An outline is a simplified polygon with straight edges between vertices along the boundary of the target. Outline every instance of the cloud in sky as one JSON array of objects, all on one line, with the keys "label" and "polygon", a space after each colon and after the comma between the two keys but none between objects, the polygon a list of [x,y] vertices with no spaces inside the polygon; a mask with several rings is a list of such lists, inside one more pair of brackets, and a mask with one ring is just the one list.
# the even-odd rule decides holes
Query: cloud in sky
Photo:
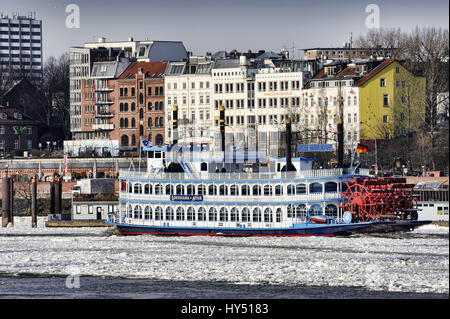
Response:
[{"label": "cloud in sky", "polygon": [[[376,3],[380,8],[380,26],[387,28],[400,28],[405,31],[411,30],[416,26],[434,26],[448,28],[449,21],[448,14],[449,4],[447,0],[417,1],[389,0],[363,2],[354,0],[343,0],[339,1],[325,0],[318,2],[298,0],[229,0],[225,1],[207,0],[76,0],[69,1],[52,0],[2,0],[1,12],[8,14],[15,12],[25,15],[30,11],[35,11],[37,19],[43,20],[43,40],[44,58],[53,55],[60,55],[72,46],[79,46],[103,36],[109,41],[125,40],[129,37],[139,40],[182,40],[186,48],[196,54],[236,49],[242,51],[263,49],[278,51],[285,47],[290,48],[295,47],[296,58],[299,54],[298,49],[310,47],[341,46],[344,41],[349,41],[351,31],[354,38],[369,31],[364,24],[368,14],[364,10],[369,3]],[[80,29],[69,29],[65,27],[65,20],[68,15],[65,11],[66,5],[73,3],[80,7]]]}]

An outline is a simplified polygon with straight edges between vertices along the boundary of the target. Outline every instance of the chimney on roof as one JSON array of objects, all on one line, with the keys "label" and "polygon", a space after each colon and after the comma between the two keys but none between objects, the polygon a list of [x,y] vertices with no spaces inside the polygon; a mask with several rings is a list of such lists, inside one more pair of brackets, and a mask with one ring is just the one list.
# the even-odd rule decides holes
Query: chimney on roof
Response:
[{"label": "chimney on roof", "polygon": [[99,37],[98,39],[98,43],[105,43],[106,39],[105,37]]},{"label": "chimney on roof", "polygon": [[128,40],[128,42],[133,42],[133,37],[129,37]]},{"label": "chimney on roof", "polygon": [[239,60],[241,66],[247,65],[246,64],[246,56],[244,55],[242,55],[238,58],[240,58],[240,62]]}]

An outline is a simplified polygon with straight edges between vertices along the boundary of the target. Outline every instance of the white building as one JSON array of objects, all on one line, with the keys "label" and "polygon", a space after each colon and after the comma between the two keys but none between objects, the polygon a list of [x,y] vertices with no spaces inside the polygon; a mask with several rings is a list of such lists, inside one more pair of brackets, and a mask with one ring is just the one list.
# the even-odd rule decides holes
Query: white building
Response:
[{"label": "white building", "polygon": [[299,114],[296,115],[296,121],[297,127],[302,127],[305,132],[305,141],[327,144],[333,144],[337,145],[337,125],[341,106],[344,131],[344,149],[348,151],[356,147],[360,139],[359,89],[353,86],[353,80],[331,80],[329,81],[313,81],[310,88],[304,90],[303,104]]},{"label": "white building", "polygon": [[172,144],[174,138],[173,129],[173,107],[176,105],[178,109],[178,141],[186,143],[194,142],[204,144],[208,144],[212,143],[212,136],[211,134],[213,126],[212,107],[212,86],[211,69],[213,62],[209,61],[203,61],[196,64],[194,73],[191,73],[186,69],[190,67],[186,62],[173,62],[168,64],[165,77],[165,101],[166,105],[165,128],[166,143]]},{"label": "white building", "polygon": [[[266,59],[256,64],[247,60],[243,55],[239,59],[217,60],[213,68],[212,73],[214,89],[213,93],[214,107],[214,123],[217,132],[219,125],[220,105],[224,105],[225,109],[226,139],[226,144],[235,145],[240,149],[265,151],[267,155],[277,156],[281,139],[280,132],[285,131],[285,121],[288,117],[293,119],[293,115],[297,113],[300,106],[305,72],[294,71],[288,66],[281,67],[274,64],[271,59]],[[216,149],[220,146],[220,142],[216,138]]]}]

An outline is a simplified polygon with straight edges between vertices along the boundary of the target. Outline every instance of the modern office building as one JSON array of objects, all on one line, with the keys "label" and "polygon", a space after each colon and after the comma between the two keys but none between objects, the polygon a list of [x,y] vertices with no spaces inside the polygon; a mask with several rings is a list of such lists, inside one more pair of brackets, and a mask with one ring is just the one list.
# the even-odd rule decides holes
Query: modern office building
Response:
[{"label": "modern office building", "polygon": [[4,74],[7,73],[11,79],[10,83],[25,77],[29,79],[34,85],[38,86],[42,78],[43,69],[42,66],[42,56],[43,52],[42,43],[42,21],[35,18],[35,13],[31,13],[25,16],[15,13],[9,16],[2,13],[0,15],[0,72]]}]

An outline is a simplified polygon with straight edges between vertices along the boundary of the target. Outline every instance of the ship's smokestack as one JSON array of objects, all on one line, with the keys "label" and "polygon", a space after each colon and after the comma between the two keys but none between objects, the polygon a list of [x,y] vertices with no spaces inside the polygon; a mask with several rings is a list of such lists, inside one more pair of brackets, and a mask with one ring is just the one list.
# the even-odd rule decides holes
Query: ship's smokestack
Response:
[{"label": "ship's smokestack", "polygon": [[178,108],[176,104],[174,105],[173,106],[173,122],[172,120],[173,126],[173,140],[172,145],[176,145],[178,142]]},{"label": "ship's smokestack", "polygon": [[342,118],[339,118],[337,125],[338,137],[338,168],[343,168],[344,152],[344,136],[343,123]]},{"label": "ship's smokestack", "polygon": [[223,105],[220,105],[220,112],[219,123],[221,138],[221,151],[224,152],[225,152],[225,109]]},{"label": "ship's smokestack", "polygon": [[286,141],[285,139],[286,145],[286,164],[282,169],[281,171],[296,171],[295,167],[292,163],[292,136],[291,121],[288,117],[285,122],[286,126]]}]

